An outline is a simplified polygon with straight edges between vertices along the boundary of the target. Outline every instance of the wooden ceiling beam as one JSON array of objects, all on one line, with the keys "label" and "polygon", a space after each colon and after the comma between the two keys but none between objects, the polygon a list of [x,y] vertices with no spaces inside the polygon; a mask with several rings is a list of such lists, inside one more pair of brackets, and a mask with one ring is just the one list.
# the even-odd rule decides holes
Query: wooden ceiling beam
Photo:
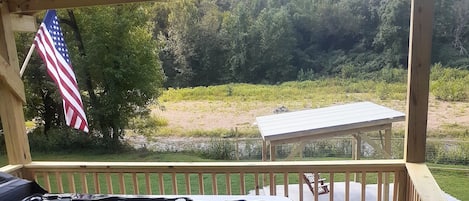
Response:
[{"label": "wooden ceiling beam", "polygon": [[9,8],[12,13],[32,13],[43,10],[52,9],[73,8],[78,7],[82,7],[102,5],[108,5],[128,3],[143,2],[162,2],[167,0],[9,0],[8,3]]},{"label": "wooden ceiling beam", "polygon": [[0,7],[0,48],[0,67],[0,82],[5,83],[12,93],[16,95],[24,104],[26,100],[24,89],[24,85],[19,75],[19,66],[16,47],[15,41],[12,29],[12,25],[11,16],[6,7]]},{"label": "wooden ceiling beam", "polygon": [[13,14],[9,14],[11,15],[12,25],[12,30],[15,32],[36,32],[38,28],[37,26],[36,17],[28,15]]}]

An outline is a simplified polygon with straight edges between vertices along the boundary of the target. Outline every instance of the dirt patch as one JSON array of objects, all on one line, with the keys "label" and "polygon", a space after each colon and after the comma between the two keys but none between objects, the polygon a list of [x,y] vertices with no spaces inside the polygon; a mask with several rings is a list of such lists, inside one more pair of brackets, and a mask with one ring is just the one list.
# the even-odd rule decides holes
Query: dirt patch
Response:
[{"label": "dirt patch", "polygon": [[[253,126],[256,116],[271,115],[276,108],[284,105],[289,109],[294,111],[312,108],[302,102],[295,102],[283,103],[280,101],[277,103],[253,102],[233,102],[211,101],[183,101],[181,102],[171,102],[163,103],[165,109],[163,111],[159,109],[154,109],[153,113],[166,119],[169,123],[168,127],[186,130],[202,130],[225,129],[232,129],[236,127],[246,127]],[[461,127],[469,127],[469,103],[461,102],[446,102],[437,100],[432,97],[429,102],[428,121],[428,127],[429,131],[434,131],[440,129],[446,125],[457,125]],[[382,101],[377,103],[405,113],[406,106],[405,101],[390,100],[392,101]],[[405,129],[405,122],[395,123],[395,127],[401,129]]]}]

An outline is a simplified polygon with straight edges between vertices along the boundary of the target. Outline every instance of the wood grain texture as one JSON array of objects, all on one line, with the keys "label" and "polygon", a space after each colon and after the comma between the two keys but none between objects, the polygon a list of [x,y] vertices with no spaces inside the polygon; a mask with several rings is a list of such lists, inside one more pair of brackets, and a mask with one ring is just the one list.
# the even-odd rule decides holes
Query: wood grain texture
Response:
[{"label": "wood grain texture", "polygon": [[408,79],[406,119],[406,130],[404,158],[407,162],[420,163],[425,162],[425,154],[428,110],[429,83],[431,59],[432,29],[432,25],[434,4],[434,0],[412,0],[411,9],[411,20],[409,42]]},{"label": "wood grain texture", "polygon": [[0,71],[0,85],[6,84],[13,94],[19,98],[24,104],[26,99],[25,100],[24,86],[22,81],[19,75],[19,65],[15,40],[13,31],[12,18],[10,13],[6,7],[0,7]]},{"label": "wood grain texture", "polygon": [[406,167],[409,179],[408,187],[407,188],[411,190],[408,196],[407,201],[442,201],[446,200],[442,190],[440,188],[436,182],[427,166],[423,163],[406,163]]},{"label": "wood grain texture", "polygon": [[24,122],[23,103],[13,95],[8,89],[1,85],[0,86],[0,114],[4,132],[4,136],[7,153],[9,164],[13,165],[20,164],[26,164],[31,162],[31,157],[29,143]]},{"label": "wood grain texture", "polygon": [[12,25],[12,30],[16,32],[36,32],[38,29],[36,21],[36,17],[28,15],[13,14],[9,14],[11,15]]}]

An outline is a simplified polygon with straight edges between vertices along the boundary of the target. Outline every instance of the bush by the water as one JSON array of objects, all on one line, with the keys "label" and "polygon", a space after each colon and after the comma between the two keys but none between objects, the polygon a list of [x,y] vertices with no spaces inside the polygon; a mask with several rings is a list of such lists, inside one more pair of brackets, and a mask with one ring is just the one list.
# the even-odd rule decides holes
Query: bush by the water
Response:
[{"label": "bush by the water", "polygon": [[434,142],[428,142],[426,149],[426,157],[428,162],[436,163],[441,164],[464,165],[469,165],[469,142],[465,141],[457,142],[452,142],[436,141]]},{"label": "bush by the water", "polygon": [[30,147],[32,152],[42,152],[46,153],[63,152],[71,152],[90,151],[100,153],[110,153],[122,151],[126,151],[130,150],[130,146],[122,143],[116,144],[111,144],[110,140],[106,140],[99,136],[91,134],[87,134],[73,129],[67,128],[60,128],[48,130],[47,135],[43,133],[42,127],[38,127],[32,132],[28,134],[29,141]]},{"label": "bush by the water", "polygon": [[212,138],[207,148],[207,149],[202,150],[201,153],[202,157],[209,159],[220,160],[230,160],[234,159],[235,155],[235,146],[233,142],[229,140],[221,138]]}]

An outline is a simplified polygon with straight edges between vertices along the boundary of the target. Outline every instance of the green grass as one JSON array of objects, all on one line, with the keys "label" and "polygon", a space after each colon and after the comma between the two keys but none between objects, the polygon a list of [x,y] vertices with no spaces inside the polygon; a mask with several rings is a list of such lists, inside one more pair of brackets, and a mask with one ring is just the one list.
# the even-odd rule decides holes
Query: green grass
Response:
[{"label": "green grass", "polygon": [[186,130],[179,128],[161,127],[157,132],[155,136],[162,137],[172,137],[177,136],[184,137],[182,136],[189,137],[214,137],[235,138],[236,136],[245,137],[259,137],[261,132],[255,127],[249,127],[240,129],[236,132],[232,129],[216,128],[218,129],[206,130],[198,129]]},{"label": "green grass", "polygon": [[193,154],[187,153],[157,153],[145,151],[136,151],[132,152],[113,154],[96,154],[92,152],[86,153],[74,153],[68,154],[58,153],[52,154],[36,153],[32,153],[32,158],[36,161],[91,161],[114,162],[124,161],[135,162],[162,162],[160,161],[169,162],[182,162],[189,161],[193,162],[208,161],[214,161],[201,158]]},{"label": "green grass", "polygon": [[467,188],[469,185],[469,166],[465,165],[446,165],[442,164],[426,163],[435,179],[442,190],[456,198],[460,200],[469,200],[469,195],[467,192]]},{"label": "green grass", "polygon": [[[176,89],[171,88],[165,91],[159,99],[159,103],[188,100],[221,101],[235,102],[244,101],[250,101],[271,102],[281,100],[286,102],[293,101],[308,101],[318,106],[329,105],[332,103],[356,101],[359,100],[372,100],[389,99],[394,99],[405,100],[406,88],[405,83],[386,83],[367,80],[363,80],[359,81],[351,79],[330,78],[318,79],[320,80],[299,82],[297,81],[287,82],[277,85],[232,84],[203,87],[199,87]],[[375,93],[378,89],[382,92],[379,94]]]},{"label": "green grass", "polygon": [[469,194],[467,191],[469,184],[469,169],[466,165],[466,170],[443,169],[430,168],[432,174],[442,190],[460,200],[469,200]]}]

